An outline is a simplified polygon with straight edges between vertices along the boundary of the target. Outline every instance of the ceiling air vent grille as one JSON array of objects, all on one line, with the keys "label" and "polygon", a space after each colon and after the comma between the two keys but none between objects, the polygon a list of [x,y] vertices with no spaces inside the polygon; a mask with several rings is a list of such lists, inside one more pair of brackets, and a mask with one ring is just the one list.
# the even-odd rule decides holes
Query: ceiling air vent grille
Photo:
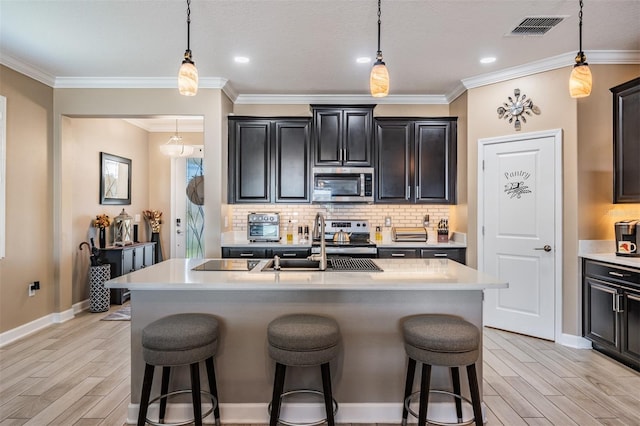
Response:
[{"label": "ceiling air vent grille", "polygon": [[560,16],[540,16],[538,17],[526,17],[510,32],[506,35],[515,36],[541,36],[547,33],[552,28],[564,20],[564,17]]}]

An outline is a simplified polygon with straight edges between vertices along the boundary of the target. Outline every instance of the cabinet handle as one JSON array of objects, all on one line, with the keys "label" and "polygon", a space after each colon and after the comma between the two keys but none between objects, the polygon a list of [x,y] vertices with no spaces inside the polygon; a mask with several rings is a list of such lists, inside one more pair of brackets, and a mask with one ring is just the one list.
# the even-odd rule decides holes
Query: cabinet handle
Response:
[{"label": "cabinet handle", "polygon": [[433,253],[434,257],[448,257],[448,254],[444,253]]},{"label": "cabinet handle", "polygon": [[617,294],[615,298],[616,298],[617,303],[616,312],[620,313],[624,312],[624,309],[620,306],[624,306],[624,301],[623,297],[625,297],[621,294]]},{"label": "cabinet handle", "polygon": [[405,254],[403,253],[391,253],[391,256],[394,257],[405,257]]},{"label": "cabinet handle", "polygon": [[294,253],[282,253],[281,256],[284,257],[294,257],[297,255]]},{"label": "cabinet handle", "polygon": [[612,271],[609,271],[608,274],[613,276],[622,278],[630,276],[629,274],[625,274]]},{"label": "cabinet handle", "polygon": [[243,257],[253,257],[254,255],[254,253],[240,253],[240,256]]},{"label": "cabinet handle", "polygon": [[411,190],[411,186],[407,186],[407,189],[405,199],[408,200],[410,199]]},{"label": "cabinet handle", "polygon": [[418,184],[416,187],[416,199],[420,199],[421,198],[420,187]]}]

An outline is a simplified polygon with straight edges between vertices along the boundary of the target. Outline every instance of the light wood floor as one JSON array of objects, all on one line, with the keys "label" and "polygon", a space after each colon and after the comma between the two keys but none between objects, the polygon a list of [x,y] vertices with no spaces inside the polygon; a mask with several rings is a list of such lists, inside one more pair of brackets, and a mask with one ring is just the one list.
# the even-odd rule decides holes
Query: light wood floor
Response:
[{"label": "light wood floor", "polygon": [[[125,422],[129,397],[129,322],[100,320],[105,314],[82,313],[72,320],[50,327],[0,350],[0,425],[122,426]],[[576,350],[546,341],[490,329],[484,329],[484,393],[489,425],[640,425],[640,374],[592,350]]]}]

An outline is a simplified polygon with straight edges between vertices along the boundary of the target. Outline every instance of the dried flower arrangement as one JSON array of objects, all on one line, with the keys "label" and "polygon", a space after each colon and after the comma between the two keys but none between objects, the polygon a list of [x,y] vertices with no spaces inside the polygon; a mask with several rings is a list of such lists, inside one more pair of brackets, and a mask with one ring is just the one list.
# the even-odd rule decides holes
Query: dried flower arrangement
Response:
[{"label": "dried flower arrangement", "polygon": [[96,216],[96,219],[94,219],[93,224],[94,227],[103,229],[109,226],[111,222],[108,215],[104,214],[100,214]]},{"label": "dried flower arrangement", "polygon": [[152,233],[160,233],[160,225],[162,222],[161,218],[162,212],[155,210],[144,210],[143,213],[146,219],[151,227]]}]

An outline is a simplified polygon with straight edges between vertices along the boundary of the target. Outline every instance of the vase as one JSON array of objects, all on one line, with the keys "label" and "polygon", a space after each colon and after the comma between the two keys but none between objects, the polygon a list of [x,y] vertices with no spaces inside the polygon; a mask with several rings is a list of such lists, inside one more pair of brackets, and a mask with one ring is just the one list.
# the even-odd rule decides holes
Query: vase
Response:
[{"label": "vase", "polygon": [[106,247],[106,232],[105,228],[99,228],[99,246],[102,250],[103,249]]},{"label": "vase", "polygon": [[161,242],[159,232],[152,232],[151,237],[151,242],[155,242],[156,243],[155,248],[155,263],[159,263],[159,262],[163,261]]}]

